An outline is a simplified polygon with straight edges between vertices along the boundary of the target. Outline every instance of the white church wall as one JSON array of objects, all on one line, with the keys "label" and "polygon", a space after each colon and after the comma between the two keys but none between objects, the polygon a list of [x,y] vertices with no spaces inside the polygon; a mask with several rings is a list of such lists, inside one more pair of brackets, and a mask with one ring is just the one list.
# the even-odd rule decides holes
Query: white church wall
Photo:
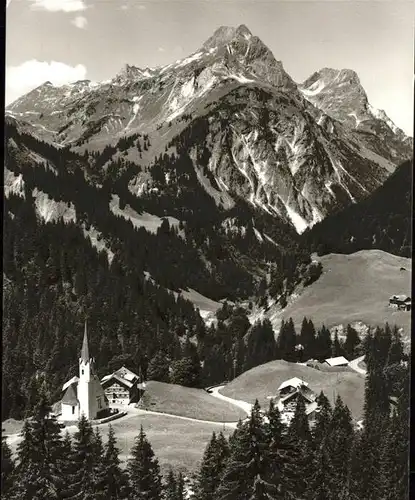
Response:
[{"label": "white church wall", "polygon": [[79,416],[79,409],[77,405],[73,405],[62,403],[61,408],[62,413],[61,415],[61,419],[65,421],[78,420]]}]

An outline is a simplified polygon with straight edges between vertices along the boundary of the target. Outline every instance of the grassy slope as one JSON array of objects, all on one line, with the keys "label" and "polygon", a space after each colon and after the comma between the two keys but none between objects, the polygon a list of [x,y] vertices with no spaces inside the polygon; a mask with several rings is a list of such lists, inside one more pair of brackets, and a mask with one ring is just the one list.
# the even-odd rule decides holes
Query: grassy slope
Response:
[{"label": "grassy slope", "polygon": [[246,416],[242,410],[231,404],[213,397],[203,390],[190,388],[172,384],[151,381],[147,383],[147,389],[140,407],[148,410],[166,413],[198,419],[216,422],[235,422]]},{"label": "grassy slope", "polygon": [[305,366],[280,360],[276,360],[256,367],[242,374],[220,391],[223,395],[253,403],[257,397],[262,407],[267,408],[269,403],[268,396],[276,395],[278,387],[283,381],[295,377],[301,378],[308,383],[310,388],[318,394],[321,390],[333,401],[333,391],[341,396],[343,400],[350,410],[354,418],[360,419],[362,414],[364,397],[364,388],[365,380],[363,376],[355,372],[344,371],[338,372],[324,372]]},{"label": "grassy slope", "polygon": [[[163,473],[167,474],[170,467],[177,471],[181,470],[187,473],[192,473],[197,471],[207,444],[214,432],[218,433],[222,430],[227,438],[233,430],[229,427],[224,428],[220,425],[201,423],[183,420],[165,416],[139,414],[131,410],[127,416],[111,422],[117,438],[117,446],[120,451],[120,459],[125,462],[134,443],[134,438],[139,434],[141,424],[147,436],[159,461]],[[11,434],[19,431],[15,425],[8,426],[8,422],[3,422],[4,434]],[[109,424],[103,424],[98,427],[105,443],[107,438]],[[14,453],[21,438],[10,442],[11,449]],[[77,429],[75,425],[66,428],[72,437]]]},{"label": "grassy slope", "polygon": [[[379,250],[363,250],[350,255],[331,254],[317,258],[323,263],[323,274],[315,283],[304,289],[300,296],[282,312],[282,318],[287,319],[291,316],[299,329],[304,316],[312,319],[315,325],[319,326],[324,323],[328,327],[360,321],[368,325],[383,325],[386,321],[404,328],[405,333],[409,334],[411,312],[396,311],[388,306],[389,296],[396,294],[411,294],[411,263],[410,259],[395,256]],[[399,271],[402,266],[407,271]]]}]

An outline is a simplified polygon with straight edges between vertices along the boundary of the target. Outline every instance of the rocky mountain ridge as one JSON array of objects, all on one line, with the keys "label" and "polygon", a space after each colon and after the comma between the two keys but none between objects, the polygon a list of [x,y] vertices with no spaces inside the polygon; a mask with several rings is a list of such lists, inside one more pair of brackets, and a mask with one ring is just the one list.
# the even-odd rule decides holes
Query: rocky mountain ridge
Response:
[{"label": "rocky mountain ridge", "polygon": [[47,82],[10,105],[5,112],[18,121],[29,124],[37,137],[80,152],[102,152],[107,145],[114,146],[121,138],[146,133],[152,146],[140,151],[134,145],[123,152],[130,161],[144,167],[140,174],[129,180],[129,190],[137,197],[154,187],[153,168],[157,157],[166,153],[175,154],[179,142],[185,142],[200,183],[222,208],[231,208],[238,198],[247,199],[255,207],[292,224],[299,233],[321,220],[328,214],[363,198],[382,184],[399,163],[411,155],[411,141],[382,112],[372,109],[356,74],[348,70],[321,70],[300,85],[296,84],[262,41],[242,25],[237,28],[221,27],[202,45],[201,49],[188,57],[163,67],[142,69],[128,65],[111,80],[99,83],[81,81],[58,88]]}]

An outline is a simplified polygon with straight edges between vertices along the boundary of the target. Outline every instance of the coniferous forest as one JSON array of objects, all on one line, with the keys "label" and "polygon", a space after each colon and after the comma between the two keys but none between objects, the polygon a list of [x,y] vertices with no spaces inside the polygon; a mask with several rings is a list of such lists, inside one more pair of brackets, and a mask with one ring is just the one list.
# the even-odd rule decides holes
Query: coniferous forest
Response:
[{"label": "coniferous forest", "polygon": [[[310,428],[302,399],[298,403],[289,428],[281,422],[279,410],[271,400],[269,408],[263,409],[256,403],[247,419],[240,422],[229,439],[214,433],[207,445],[199,470],[191,480],[190,487],[196,500],[251,500],[296,499],[325,500],[329,498],[369,500],[405,500],[408,496],[409,424],[409,358],[405,355],[400,334],[385,327],[366,337],[363,347],[367,369],[363,427],[358,429],[354,426],[348,409],[338,396],[333,406],[322,392],[318,398],[318,411],[314,427]],[[184,474],[171,470],[162,478],[158,461],[142,427],[135,440],[126,463],[121,464],[115,431],[109,426],[108,436],[104,436],[84,418],[80,419],[75,434],[62,436],[55,418],[50,416],[50,392],[45,380],[38,389],[32,418],[26,420],[21,434],[22,438],[14,458],[4,438],[2,442],[2,491],[4,499],[114,499],[179,500],[186,497]]]}]

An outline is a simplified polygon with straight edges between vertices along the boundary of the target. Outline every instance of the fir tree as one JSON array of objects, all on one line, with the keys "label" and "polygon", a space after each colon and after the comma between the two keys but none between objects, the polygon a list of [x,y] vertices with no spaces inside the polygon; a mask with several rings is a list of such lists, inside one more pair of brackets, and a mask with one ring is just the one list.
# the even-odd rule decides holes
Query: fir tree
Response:
[{"label": "fir tree", "polygon": [[290,444],[295,451],[295,477],[296,479],[293,493],[295,498],[302,498],[306,495],[309,488],[311,479],[313,476],[313,464],[312,437],[306,412],[305,403],[303,398],[299,396],[297,402],[296,408],[288,430],[287,436]]},{"label": "fir tree", "polygon": [[206,448],[203,458],[200,470],[198,474],[195,490],[195,495],[197,500],[214,500],[217,488],[227,460],[229,455],[229,445],[221,432],[218,438],[214,432]]},{"label": "fir tree", "polygon": [[360,339],[357,331],[348,324],[346,330],[346,339],[343,346],[345,353],[345,355],[349,361],[355,358],[357,354],[357,348],[360,342]]},{"label": "fir tree", "polygon": [[279,334],[277,343],[278,347],[278,351],[282,359],[289,361],[294,361],[296,357],[295,349],[296,343],[296,334],[294,324],[291,317],[287,322],[282,322]]},{"label": "fir tree", "polygon": [[266,471],[265,476],[268,482],[275,487],[273,493],[275,498],[282,498],[287,499],[293,497],[295,488],[293,487],[296,481],[295,448],[291,446],[286,436],[286,427],[281,421],[280,413],[277,407],[271,399],[267,414],[268,420],[268,424],[266,427],[268,434],[268,447],[266,463]]},{"label": "fir tree", "polygon": [[164,499],[167,500],[177,500],[177,481],[172,469],[170,468],[167,476],[166,483],[164,489]]},{"label": "fir tree", "polygon": [[14,480],[13,476],[15,468],[15,463],[13,459],[11,450],[4,435],[2,435],[1,446],[1,492],[5,499],[7,499],[12,486]]},{"label": "fir tree", "polygon": [[18,447],[18,462],[16,483],[13,492],[14,497],[24,499],[42,499],[46,500],[59,498],[63,486],[61,472],[58,467],[61,453],[61,445],[60,430],[55,417],[50,414],[51,410],[44,385],[39,392],[39,400],[34,409],[34,415],[30,422],[25,422],[22,433],[23,440]]},{"label": "fir tree", "polygon": [[[267,436],[264,427],[263,418],[257,401],[252,408],[251,415],[248,421],[239,424],[230,442],[230,455],[225,467],[217,493],[217,498],[221,500],[229,500],[238,498],[238,500],[249,500],[255,491],[254,485],[258,475],[263,479],[267,468],[266,460]],[[267,488],[273,491],[273,486],[267,483]]]},{"label": "fir tree", "polygon": [[323,325],[321,329],[318,332],[316,340],[316,355],[317,359],[321,360],[321,361],[331,357],[332,349],[332,343],[330,331]]},{"label": "fir tree", "polygon": [[136,438],[131,453],[132,457],[127,461],[127,467],[132,493],[132,497],[141,500],[160,500],[162,493],[162,489],[159,463],[155,456],[151,446],[147,439],[142,427],[141,426],[140,433]]},{"label": "fir tree", "polygon": [[315,329],[312,320],[308,320],[304,317],[301,328],[300,339],[300,344],[304,347],[303,356],[305,360],[313,359],[314,355],[315,345]]},{"label": "fir tree", "polygon": [[313,474],[311,479],[308,497],[311,500],[327,500],[331,498],[340,498],[334,493],[333,486],[333,476],[334,470],[330,460],[329,452],[328,452],[324,438],[317,448],[313,457]]},{"label": "fir tree", "polygon": [[166,353],[159,350],[151,360],[148,366],[147,373],[147,380],[154,380],[162,382],[169,382],[169,362]]},{"label": "fir tree", "polygon": [[347,485],[349,472],[354,433],[351,415],[346,405],[345,407],[339,395],[334,407],[326,440],[327,448],[329,452],[330,460],[333,470],[331,475],[332,493],[335,497],[340,495]]},{"label": "fir tree", "polygon": [[113,427],[109,424],[108,439],[104,448],[103,461],[103,490],[105,499],[112,500],[122,500],[128,498],[128,479],[125,472],[120,467],[119,451],[117,447],[117,443]]},{"label": "fir tree", "polygon": [[331,406],[329,401],[322,391],[321,391],[319,395],[316,400],[319,410],[316,414],[315,423],[312,431],[314,442],[317,449],[328,434],[330,428],[332,412]]},{"label": "fir tree", "polygon": [[97,448],[92,427],[87,418],[82,414],[78,422],[78,429],[74,436],[73,451],[72,458],[74,465],[74,472],[71,478],[67,497],[73,500],[93,499],[96,492],[96,467],[97,469],[96,458]]}]

